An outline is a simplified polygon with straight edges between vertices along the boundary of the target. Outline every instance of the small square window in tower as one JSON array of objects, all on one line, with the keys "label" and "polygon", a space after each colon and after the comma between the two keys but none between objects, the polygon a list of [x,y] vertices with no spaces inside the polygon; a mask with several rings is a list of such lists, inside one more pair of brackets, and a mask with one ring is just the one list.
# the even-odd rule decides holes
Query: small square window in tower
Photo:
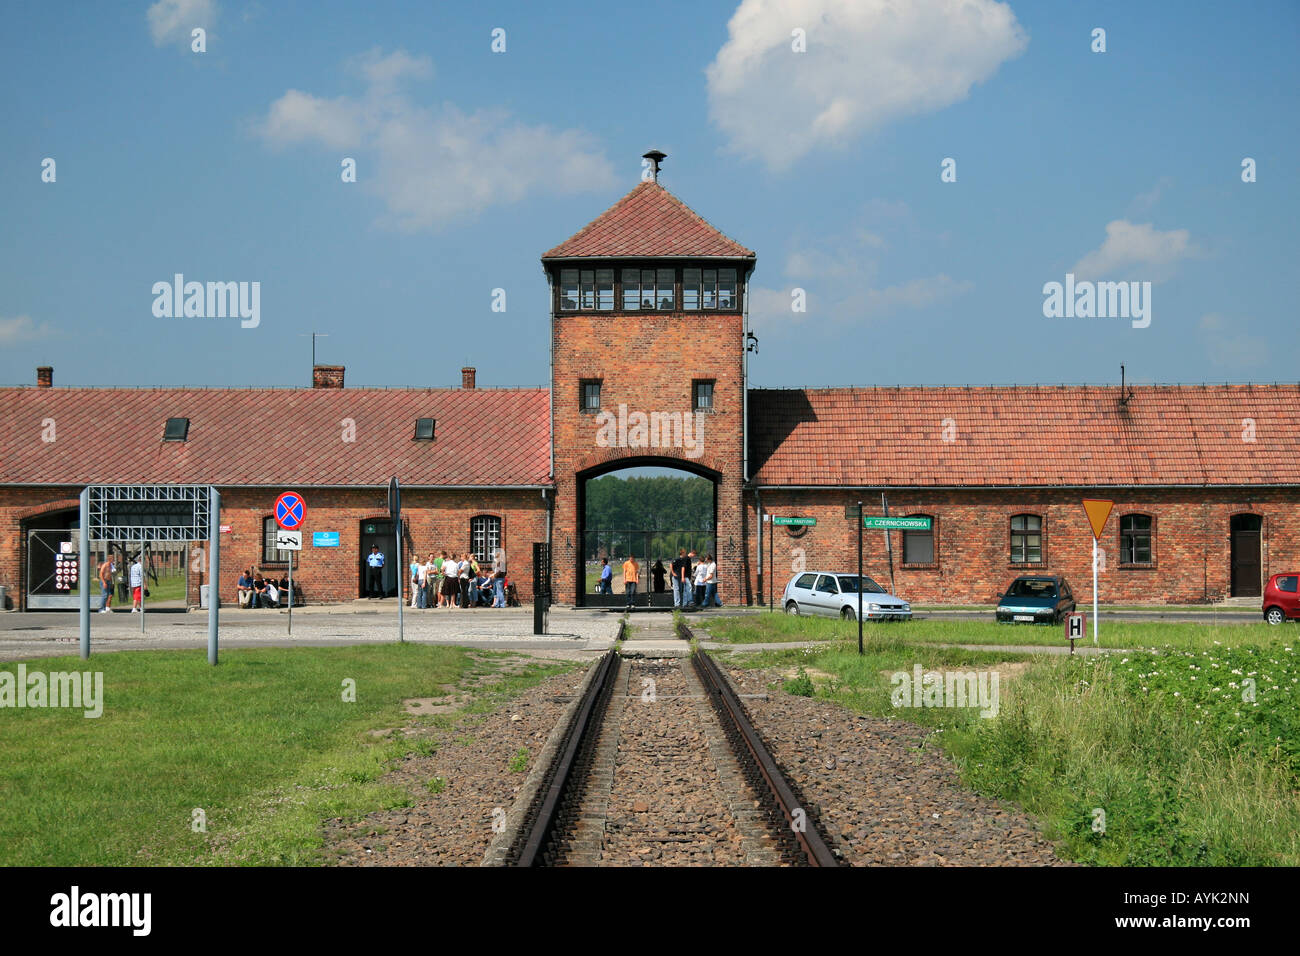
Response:
[{"label": "small square window in tower", "polygon": [[597,380],[586,380],[581,383],[580,392],[580,410],[585,413],[595,413],[599,411],[601,406],[601,382]]},{"label": "small square window in tower", "polygon": [[713,406],[714,380],[701,380],[693,383],[693,410],[699,412],[712,412]]},{"label": "small square window in tower", "polygon": [[183,442],[187,441],[189,422],[189,418],[168,418],[165,427],[163,440],[168,441]]}]

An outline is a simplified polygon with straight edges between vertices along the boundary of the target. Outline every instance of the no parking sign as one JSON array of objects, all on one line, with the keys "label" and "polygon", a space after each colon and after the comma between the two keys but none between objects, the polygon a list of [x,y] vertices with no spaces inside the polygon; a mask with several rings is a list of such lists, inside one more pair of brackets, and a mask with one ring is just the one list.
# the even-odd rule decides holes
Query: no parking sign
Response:
[{"label": "no parking sign", "polygon": [[305,519],[305,501],[300,494],[293,492],[284,492],[276,499],[274,511],[277,524],[285,530],[294,531],[301,529]]}]

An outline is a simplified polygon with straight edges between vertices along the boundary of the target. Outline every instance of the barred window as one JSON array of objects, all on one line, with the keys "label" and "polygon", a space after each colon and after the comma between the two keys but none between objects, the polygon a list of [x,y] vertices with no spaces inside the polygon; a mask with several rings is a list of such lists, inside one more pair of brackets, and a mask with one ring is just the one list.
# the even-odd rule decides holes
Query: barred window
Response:
[{"label": "barred window", "polygon": [[480,564],[493,560],[501,546],[501,522],[499,517],[493,516],[476,516],[471,519],[470,527],[471,541],[471,550]]},{"label": "barred window", "polygon": [[[263,535],[262,564],[279,564],[288,565],[296,552],[289,550],[281,550],[276,547],[277,533],[280,529],[276,522],[274,517],[268,517],[263,519]],[[293,561],[296,568],[297,562]]]}]

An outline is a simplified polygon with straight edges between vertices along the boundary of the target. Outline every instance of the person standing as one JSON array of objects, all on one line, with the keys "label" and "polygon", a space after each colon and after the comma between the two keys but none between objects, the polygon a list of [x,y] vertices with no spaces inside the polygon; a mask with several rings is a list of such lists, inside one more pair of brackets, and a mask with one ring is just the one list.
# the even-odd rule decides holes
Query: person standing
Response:
[{"label": "person standing", "polygon": [[493,576],[494,596],[493,607],[506,608],[506,603],[505,585],[506,579],[506,573],[503,568],[496,571]]},{"label": "person standing", "polygon": [[607,558],[602,558],[602,568],[597,591],[601,594],[612,594],[612,568],[609,564]]},{"label": "person standing", "polygon": [[144,568],[138,555],[130,567],[129,576],[129,581],[132,592],[132,613],[140,612],[143,600]]},{"label": "person standing", "polygon": [[117,568],[110,556],[98,566],[98,576],[103,597],[103,602],[100,613],[110,613],[111,607],[113,580],[113,574]]},{"label": "person standing", "polygon": [[459,606],[463,609],[469,609],[470,605],[470,598],[471,554],[465,553],[459,563],[458,570]]},{"label": "person standing", "polygon": [[625,591],[627,602],[627,610],[631,611],[634,606],[639,578],[639,566],[634,556],[629,555],[622,567],[623,571]]},{"label": "person standing", "polygon": [[376,544],[372,546],[371,553],[366,557],[367,567],[367,598],[383,598],[382,571],[385,561],[385,557]]},{"label": "person standing", "polygon": [[655,564],[652,569],[653,589],[655,593],[663,593],[665,590],[665,577],[667,572],[661,561],[657,559]]},{"label": "person standing", "polygon": [[707,608],[715,606],[717,599],[717,567],[712,554],[707,554],[705,560],[705,590],[703,606]]},{"label": "person standing", "polygon": [[690,581],[689,561],[684,548],[680,548],[678,557],[672,561],[671,571],[673,598],[673,607],[680,610],[685,604]]},{"label": "person standing", "polygon": [[417,556],[413,555],[411,561],[408,571],[411,587],[411,605],[412,609],[418,608],[420,599],[422,595],[422,587],[420,581],[422,570],[422,565]]},{"label": "person standing", "polygon": [[695,565],[694,578],[694,596],[693,603],[698,608],[703,608],[704,606],[706,587],[706,581],[708,573],[708,565],[706,560],[702,560]]}]

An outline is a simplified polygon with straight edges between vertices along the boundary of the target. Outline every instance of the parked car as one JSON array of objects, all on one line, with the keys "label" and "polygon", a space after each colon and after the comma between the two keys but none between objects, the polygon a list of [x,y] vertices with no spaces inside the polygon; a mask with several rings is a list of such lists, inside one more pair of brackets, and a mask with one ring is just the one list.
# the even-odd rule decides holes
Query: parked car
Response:
[{"label": "parked car", "polygon": [[1007,589],[996,609],[996,620],[1001,623],[1028,623],[1051,624],[1060,622],[1067,614],[1076,610],[1076,604],[1068,583],[1059,575],[1046,574],[1021,576],[1015,579]]},{"label": "parked car", "polygon": [[1274,574],[1269,580],[1264,590],[1262,604],[1263,613],[1266,621],[1271,624],[1278,625],[1289,619],[1300,619],[1300,574],[1294,573]]},{"label": "parked car", "polygon": [[[785,587],[781,601],[786,614],[831,616],[856,621],[859,604],[857,574],[811,571],[795,575]],[[890,593],[871,578],[862,576],[862,620],[910,620],[912,613],[909,603]]]}]

